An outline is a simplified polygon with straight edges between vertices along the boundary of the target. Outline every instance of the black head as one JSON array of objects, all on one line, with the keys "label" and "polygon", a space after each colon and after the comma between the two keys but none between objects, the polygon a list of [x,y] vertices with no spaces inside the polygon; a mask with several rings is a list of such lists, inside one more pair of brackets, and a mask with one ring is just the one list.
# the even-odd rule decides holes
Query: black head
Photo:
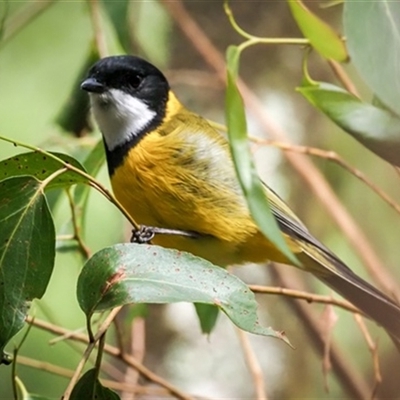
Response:
[{"label": "black head", "polygon": [[160,111],[160,107],[164,107],[168,97],[169,85],[163,74],[154,66],[148,62],[136,56],[123,55],[119,56],[112,56],[101,59],[92,66],[88,72],[88,76],[80,87],[87,92],[101,94],[114,88],[141,100],[157,113]]}]

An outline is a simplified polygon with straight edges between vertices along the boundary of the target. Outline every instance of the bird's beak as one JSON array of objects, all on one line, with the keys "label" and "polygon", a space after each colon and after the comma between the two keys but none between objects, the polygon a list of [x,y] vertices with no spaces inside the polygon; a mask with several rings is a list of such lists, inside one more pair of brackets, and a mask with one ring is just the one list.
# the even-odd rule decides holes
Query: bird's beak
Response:
[{"label": "bird's beak", "polygon": [[90,93],[99,93],[99,94],[103,93],[107,90],[106,89],[105,85],[100,82],[96,79],[92,77],[90,77],[83,81],[81,85],[81,89],[86,91]]}]

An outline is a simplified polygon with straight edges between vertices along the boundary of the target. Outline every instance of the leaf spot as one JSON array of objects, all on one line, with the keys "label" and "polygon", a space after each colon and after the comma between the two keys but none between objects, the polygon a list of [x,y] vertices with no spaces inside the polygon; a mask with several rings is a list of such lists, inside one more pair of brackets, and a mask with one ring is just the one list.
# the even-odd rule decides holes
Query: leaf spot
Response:
[{"label": "leaf spot", "polygon": [[109,277],[106,282],[101,291],[101,295],[103,295],[114,285],[118,282],[122,280],[125,276],[125,268],[120,267],[119,270]]}]

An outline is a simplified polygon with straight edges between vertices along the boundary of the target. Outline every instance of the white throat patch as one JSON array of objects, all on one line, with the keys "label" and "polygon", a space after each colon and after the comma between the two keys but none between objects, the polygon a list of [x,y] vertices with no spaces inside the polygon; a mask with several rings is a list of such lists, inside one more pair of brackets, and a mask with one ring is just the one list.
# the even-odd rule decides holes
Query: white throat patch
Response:
[{"label": "white throat patch", "polygon": [[111,151],[118,146],[127,142],[133,137],[139,134],[140,131],[154,119],[156,112],[152,110],[141,100],[118,89],[111,89],[106,92],[101,94],[95,93],[90,93],[90,97],[93,113],[96,121],[103,135],[108,148]]}]

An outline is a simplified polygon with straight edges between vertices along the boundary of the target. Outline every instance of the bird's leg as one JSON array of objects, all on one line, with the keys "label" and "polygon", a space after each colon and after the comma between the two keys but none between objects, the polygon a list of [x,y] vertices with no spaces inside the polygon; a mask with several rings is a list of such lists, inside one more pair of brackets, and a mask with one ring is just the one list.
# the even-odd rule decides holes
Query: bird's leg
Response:
[{"label": "bird's leg", "polygon": [[143,225],[140,225],[140,227],[137,231],[136,229],[132,230],[132,236],[130,240],[131,243],[137,243],[142,244],[150,242],[154,237],[154,236],[158,234],[171,235],[176,235],[196,239],[204,235],[197,232],[174,229],[163,228]]}]

